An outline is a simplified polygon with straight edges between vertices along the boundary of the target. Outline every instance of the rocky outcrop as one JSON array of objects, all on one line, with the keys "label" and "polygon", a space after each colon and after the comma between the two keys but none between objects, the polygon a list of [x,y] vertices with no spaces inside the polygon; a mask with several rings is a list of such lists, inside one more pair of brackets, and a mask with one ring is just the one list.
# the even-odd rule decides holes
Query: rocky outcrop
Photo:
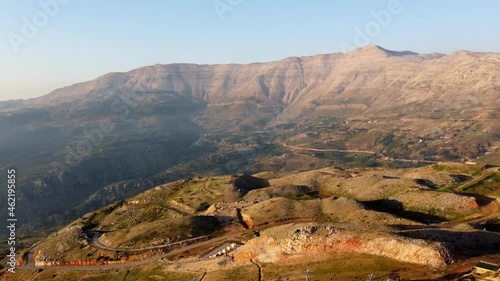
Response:
[{"label": "rocky outcrop", "polygon": [[365,254],[387,257],[398,261],[432,266],[437,268],[446,265],[451,259],[449,252],[442,244],[418,239],[412,239],[396,236],[391,234],[348,230],[330,226],[313,223],[309,224],[293,224],[275,227],[263,232],[261,236],[253,239],[237,250],[234,254],[235,262],[245,262],[252,259],[267,263],[287,263],[300,262],[304,260],[322,260],[332,253],[344,254],[348,253]]},{"label": "rocky outcrop", "polygon": [[241,217],[244,224],[248,229],[252,229],[254,226],[254,221],[253,221],[251,216],[250,215],[245,213],[241,213]]}]

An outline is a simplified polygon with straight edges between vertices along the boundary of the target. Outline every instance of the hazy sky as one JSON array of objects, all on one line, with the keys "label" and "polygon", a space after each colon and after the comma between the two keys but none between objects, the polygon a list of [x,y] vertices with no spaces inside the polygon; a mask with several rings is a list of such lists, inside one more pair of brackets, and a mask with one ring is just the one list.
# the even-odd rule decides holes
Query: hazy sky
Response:
[{"label": "hazy sky", "polygon": [[[56,88],[95,78],[105,73],[115,71],[127,71],[137,67],[159,63],[187,62],[200,63],[243,63],[276,60],[290,56],[299,56],[342,51],[341,44],[355,46],[359,43],[377,44],[389,49],[447,53],[464,49],[475,51],[500,52],[500,1],[370,0],[361,1],[319,0],[142,0],[37,0],[0,0],[0,100],[35,97],[45,94]],[[377,19],[373,12],[382,15]],[[359,35],[360,29],[365,35]]]}]

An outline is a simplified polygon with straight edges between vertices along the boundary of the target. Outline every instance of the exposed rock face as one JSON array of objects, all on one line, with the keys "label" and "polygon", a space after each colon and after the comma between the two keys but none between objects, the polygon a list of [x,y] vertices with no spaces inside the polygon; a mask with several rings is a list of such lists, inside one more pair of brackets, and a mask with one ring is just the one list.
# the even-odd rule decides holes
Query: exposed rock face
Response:
[{"label": "exposed rock face", "polygon": [[[442,108],[452,104],[457,107],[478,103],[485,104],[498,100],[500,54],[457,52],[446,56],[437,54],[421,55],[410,52],[397,52],[386,50],[377,46],[368,46],[346,54],[340,53],[305,57],[292,57],[280,61],[242,65],[237,64],[223,65],[206,65],[184,64],[156,65],[139,68],[126,73],[109,73],[94,80],[59,89],[47,96],[24,102],[35,107],[73,102],[77,99],[82,100],[104,101],[112,96],[123,93],[149,93],[149,98],[140,102],[153,101],[168,93],[174,93],[187,98],[206,101],[214,106],[221,106],[236,99],[245,100],[252,98],[287,105],[287,108],[277,119],[295,118],[307,112],[313,111],[324,106],[320,101],[342,98],[355,107],[361,107],[376,111],[432,100],[434,105],[442,101]],[[363,98],[369,98],[369,103],[362,102]],[[480,96],[474,95],[475,92],[481,92]]]},{"label": "exposed rock face", "polygon": [[254,226],[254,221],[253,221],[251,216],[249,214],[243,213],[241,214],[242,220],[248,229],[252,229]]},{"label": "exposed rock face", "polygon": [[63,257],[65,252],[73,248],[82,247],[88,244],[86,238],[80,225],[70,225],[49,236],[38,248],[33,257],[35,262],[35,265],[40,264],[49,264],[56,261],[61,260],[61,257]]},{"label": "exposed rock face", "polygon": [[253,259],[263,262],[275,263],[286,262],[299,262],[305,260],[319,260],[326,257],[325,253],[352,253],[376,255],[391,258],[399,261],[427,265],[434,267],[441,267],[450,261],[450,256],[447,250],[442,244],[415,239],[403,238],[388,234],[351,231],[328,226],[323,226],[316,224],[293,224],[273,228],[263,232],[261,237],[253,239],[234,252],[235,261],[244,262]]}]

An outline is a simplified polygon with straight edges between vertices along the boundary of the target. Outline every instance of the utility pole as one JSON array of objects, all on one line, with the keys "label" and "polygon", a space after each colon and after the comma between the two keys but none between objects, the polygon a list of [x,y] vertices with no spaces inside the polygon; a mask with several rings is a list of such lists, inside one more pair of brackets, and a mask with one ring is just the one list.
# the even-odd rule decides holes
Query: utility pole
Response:
[{"label": "utility pole", "polygon": [[310,272],[307,268],[305,272],[306,281],[309,281],[310,273]]},{"label": "utility pole", "polygon": [[374,280],[374,276],[372,272],[369,276],[369,281],[373,281]]}]

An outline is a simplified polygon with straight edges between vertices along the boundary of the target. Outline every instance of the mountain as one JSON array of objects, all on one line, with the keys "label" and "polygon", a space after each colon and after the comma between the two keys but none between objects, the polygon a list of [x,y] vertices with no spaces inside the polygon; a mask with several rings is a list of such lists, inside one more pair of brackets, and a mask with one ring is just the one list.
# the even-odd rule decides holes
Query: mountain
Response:
[{"label": "mountain", "polygon": [[330,165],[412,165],[412,160],[443,161],[462,161],[476,158],[495,149],[500,139],[500,54],[460,51],[448,55],[390,51],[378,46],[366,46],[346,54],[340,53],[303,57],[292,57],[269,63],[213,65],[177,64],[146,66],[124,73],[109,73],[94,80],[58,89],[44,96],[35,99],[0,102],[0,137],[1,169],[15,167],[18,171],[18,217],[24,222],[23,231],[27,232],[60,224],[96,208],[135,194],[155,185],[193,175],[319,168]]}]

